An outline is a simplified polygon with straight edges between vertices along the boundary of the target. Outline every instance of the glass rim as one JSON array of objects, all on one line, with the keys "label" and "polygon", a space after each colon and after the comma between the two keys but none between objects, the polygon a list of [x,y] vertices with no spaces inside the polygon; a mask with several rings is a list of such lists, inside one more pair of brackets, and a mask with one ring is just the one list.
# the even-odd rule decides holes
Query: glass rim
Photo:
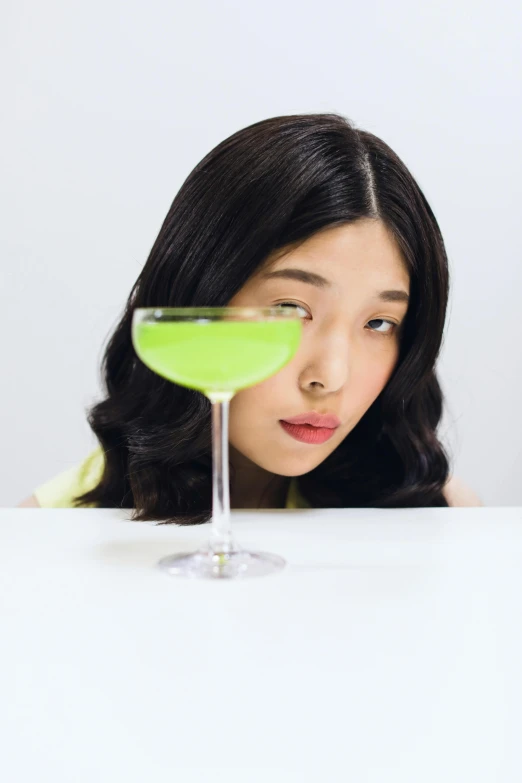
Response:
[{"label": "glass rim", "polygon": [[133,317],[139,316],[159,319],[163,317],[184,318],[218,318],[224,316],[240,316],[244,318],[295,318],[301,320],[297,307],[280,306],[264,307],[247,306],[239,307],[210,307],[138,307],[133,309]]}]

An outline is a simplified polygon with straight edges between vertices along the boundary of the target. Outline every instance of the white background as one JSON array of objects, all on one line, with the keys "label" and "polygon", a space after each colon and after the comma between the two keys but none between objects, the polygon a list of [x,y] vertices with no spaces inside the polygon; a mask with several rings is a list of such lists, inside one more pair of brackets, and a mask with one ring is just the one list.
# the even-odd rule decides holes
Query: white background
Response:
[{"label": "white background", "polygon": [[516,2],[416,2],[257,2],[193,0],[189,3],[49,0],[3,0],[1,18],[0,312],[2,341],[0,506],[15,505],[38,485],[83,458],[96,443],[85,419],[85,408],[100,398],[99,365],[105,344],[178,189],[199,160],[222,139],[256,121],[283,114],[335,111],[384,139],[406,163],[424,191],[441,225],[450,259],[452,289],[445,342],[439,370],[449,406],[441,433],[451,452],[455,473],[477,491],[487,505],[522,505],[522,425],[519,414],[522,361],[520,209],[522,205],[521,10]]}]

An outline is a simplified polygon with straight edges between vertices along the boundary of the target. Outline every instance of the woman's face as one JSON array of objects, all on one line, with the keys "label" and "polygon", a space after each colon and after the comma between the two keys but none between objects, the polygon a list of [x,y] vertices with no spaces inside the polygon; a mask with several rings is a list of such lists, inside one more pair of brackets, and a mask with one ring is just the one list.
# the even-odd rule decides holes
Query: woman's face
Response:
[{"label": "woman's face", "polygon": [[[269,257],[266,262],[231,300],[229,306],[271,306],[291,304],[296,306],[303,319],[302,340],[296,355],[282,370],[262,383],[237,393],[230,403],[230,445],[251,462],[269,472],[283,476],[298,476],[311,471],[335,450],[356,425],[384,388],[394,370],[399,354],[399,328],[407,312],[407,297],[410,289],[409,276],[398,247],[382,222],[374,220],[361,220],[353,224],[323,230],[293,249],[284,249]],[[296,439],[282,425],[280,421],[311,412],[335,414],[341,422],[327,442],[310,444]],[[402,292],[383,299],[380,295],[386,291]]]}]

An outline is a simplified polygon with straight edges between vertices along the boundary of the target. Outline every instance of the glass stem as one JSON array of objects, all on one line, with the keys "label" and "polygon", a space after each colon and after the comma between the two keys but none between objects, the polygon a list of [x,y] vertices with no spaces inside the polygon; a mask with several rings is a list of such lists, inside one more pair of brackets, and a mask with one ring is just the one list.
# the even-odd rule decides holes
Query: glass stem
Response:
[{"label": "glass stem", "polygon": [[213,482],[213,501],[211,534],[209,543],[211,550],[215,553],[230,553],[238,549],[231,532],[229,477],[229,402],[233,395],[213,395],[209,397],[211,404],[212,426],[212,460]]}]

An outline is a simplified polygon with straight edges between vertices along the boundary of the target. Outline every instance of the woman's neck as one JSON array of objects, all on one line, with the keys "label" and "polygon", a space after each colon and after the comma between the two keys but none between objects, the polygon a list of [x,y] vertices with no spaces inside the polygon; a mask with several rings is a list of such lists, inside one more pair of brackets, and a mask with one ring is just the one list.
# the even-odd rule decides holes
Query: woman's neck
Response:
[{"label": "woman's neck", "polygon": [[231,509],[240,509],[285,508],[290,478],[271,473],[258,466],[236,450],[230,445],[230,460],[233,467],[231,486]]}]

